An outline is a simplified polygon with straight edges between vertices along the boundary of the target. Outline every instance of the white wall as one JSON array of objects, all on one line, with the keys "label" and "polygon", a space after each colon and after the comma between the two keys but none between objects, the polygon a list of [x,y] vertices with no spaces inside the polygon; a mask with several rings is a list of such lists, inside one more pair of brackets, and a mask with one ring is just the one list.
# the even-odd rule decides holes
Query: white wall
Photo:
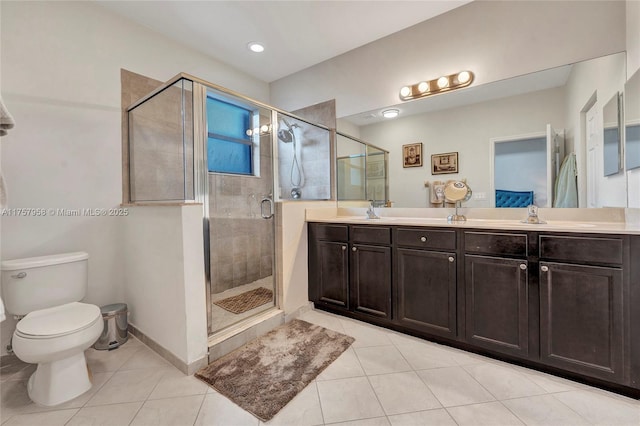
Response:
[{"label": "white wall", "polygon": [[130,312],[130,322],[140,331],[187,364],[203,359],[207,353],[206,290],[203,263],[202,205],[187,205],[183,206],[151,206],[129,207],[129,215],[122,220],[124,236],[121,248],[124,261],[122,267],[124,274],[122,283],[124,296]]},{"label": "white wall", "polygon": [[[464,204],[469,207],[490,207],[490,138],[516,138],[526,135],[545,133],[547,123],[560,130],[564,121],[563,98],[563,88],[557,88],[440,111],[396,119],[359,128],[362,139],[389,151],[390,200],[398,207],[428,207],[428,193],[423,181],[458,179],[466,178],[474,193],[484,192],[487,197],[483,200],[472,199]],[[459,174],[431,175],[430,155],[447,152],[459,152]],[[402,144],[423,142],[423,167],[403,168],[401,152]]]},{"label": "white wall", "polygon": [[[626,0],[626,36],[627,58],[627,78],[632,76],[636,71],[640,70],[640,1],[634,0]],[[636,208],[640,208],[640,169],[635,169],[627,172],[628,198],[628,207]]]},{"label": "white wall", "polygon": [[356,138],[360,138],[360,127],[344,119],[337,119],[337,130],[343,133]]},{"label": "white wall", "polygon": [[271,103],[284,109],[294,109],[329,99],[336,99],[337,116],[342,117],[398,103],[398,90],[404,85],[468,69],[476,74],[474,85],[482,84],[625,50],[625,1],[475,1],[429,20],[271,83]]},{"label": "white wall", "polygon": [[308,290],[308,267],[307,224],[305,220],[306,208],[336,207],[336,201],[284,201],[275,203],[278,221],[276,229],[277,256],[278,274],[278,290],[281,296],[281,302],[280,309],[284,310],[287,315],[293,314],[298,309],[309,303]]},{"label": "white wall", "polygon": [[[182,71],[187,72],[263,101],[270,99],[268,85],[220,62],[163,37],[91,2],[15,2],[1,1],[0,5],[1,17],[1,81],[2,97],[16,120],[16,127],[2,142],[2,169],[11,194],[9,207],[56,208],[110,208],[119,206],[121,199],[121,102],[120,69],[124,68],[164,81]],[[119,217],[48,217],[2,217],[2,256],[6,259],[68,251],[84,250],[90,253],[89,289],[86,300],[99,305],[123,300],[122,235],[123,219]]]}]

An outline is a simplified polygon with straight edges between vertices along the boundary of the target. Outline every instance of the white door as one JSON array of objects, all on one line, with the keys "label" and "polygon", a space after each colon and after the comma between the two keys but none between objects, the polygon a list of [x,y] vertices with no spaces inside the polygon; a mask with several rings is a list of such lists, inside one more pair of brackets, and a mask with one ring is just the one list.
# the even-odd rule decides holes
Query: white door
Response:
[{"label": "white door", "polygon": [[552,207],[556,195],[555,192],[555,184],[561,163],[565,156],[564,137],[564,133],[559,133],[549,124],[547,124],[546,133],[546,138],[547,146],[546,150],[547,160],[547,203],[546,207]]},{"label": "white door", "polygon": [[595,102],[585,114],[585,135],[587,158],[587,168],[586,172],[587,182],[587,207],[599,207],[599,201],[597,196],[598,192],[598,177],[603,175],[603,167],[601,155],[599,155],[602,151],[603,135],[602,131],[603,127],[602,122],[602,117],[599,111],[598,102]]}]

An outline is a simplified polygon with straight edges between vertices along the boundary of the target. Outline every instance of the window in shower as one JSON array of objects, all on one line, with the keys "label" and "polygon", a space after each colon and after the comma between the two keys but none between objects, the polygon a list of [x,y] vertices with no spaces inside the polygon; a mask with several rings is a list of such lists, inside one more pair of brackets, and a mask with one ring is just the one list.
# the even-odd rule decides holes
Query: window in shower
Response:
[{"label": "window in shower", "polygon": [[249,175],[254,175],[253,142],[250,131],[252,118],[252,112],[239,106],[208,96],[207,101],[208,142],[207,147],[208,168],[209,172]]}]

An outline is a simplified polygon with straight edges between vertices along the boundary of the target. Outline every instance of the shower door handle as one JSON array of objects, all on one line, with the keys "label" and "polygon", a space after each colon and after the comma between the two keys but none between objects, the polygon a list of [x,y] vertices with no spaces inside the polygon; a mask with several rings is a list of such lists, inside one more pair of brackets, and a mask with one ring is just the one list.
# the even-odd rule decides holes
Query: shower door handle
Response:
[{"label": "shower door handle", "polygon": [[[264,197],[261,201],[261,217],[264,219],[269,219],[273,217],[274,213],[274,205],[273,200],[269,197]],[[268,211],[266,214],[265,211],[265,203],[267,203],[269,207],[268,206]]]}]

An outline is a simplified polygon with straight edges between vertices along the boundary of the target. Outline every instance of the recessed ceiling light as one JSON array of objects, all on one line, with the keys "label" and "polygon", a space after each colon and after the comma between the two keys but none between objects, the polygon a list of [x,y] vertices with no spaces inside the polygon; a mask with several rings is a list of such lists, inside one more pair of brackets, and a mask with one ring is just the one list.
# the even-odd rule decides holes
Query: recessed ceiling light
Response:
[{"label": "recessed ceiling light", "polygon": [[259,53],[263,52],[265,49],[264,45],[260,43],[256,42],[249,42],[247,46],[252,52]]},{"label": "recessed ceiling light", "polygon": [[384,118],[394,118],[398,116],[399,114],[399,110],[395,109],[389,109],[381,112]]}]

